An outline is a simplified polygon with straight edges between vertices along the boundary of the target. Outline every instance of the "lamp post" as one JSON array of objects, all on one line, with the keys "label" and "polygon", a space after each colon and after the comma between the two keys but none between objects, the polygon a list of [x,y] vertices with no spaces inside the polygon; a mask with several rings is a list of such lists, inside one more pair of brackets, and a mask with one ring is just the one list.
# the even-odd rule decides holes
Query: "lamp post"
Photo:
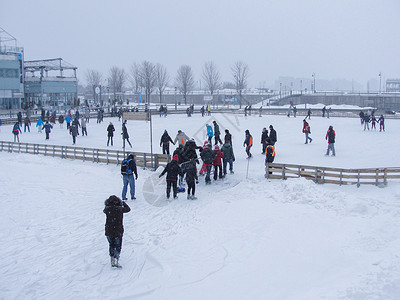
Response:
[{"label": "lamp post", "polygon": [[381,94],[381,75],[382,75],[380,71],[379,73],[379,94]]},{"label": "lamp post", "polygon": [[302,80],[300,80],[300,86],[301,96],[302,94]]},{"label": "lamp post", "polygon": [[316,92],[315,81],[315,75],[314,71],[312,75],[313,79],[313,87],[312,90],[314,94]]},{"label": "lamp post", "polygon": [[281,99],[281,93],[282,87],[282,83],[280,83],[279,95],[279,99]]},{"label": "lamp post", "polygon": [[176,100],[177,87],[175,87],[175,92],[174,96],[175,104],[175,112],[177,109],[177,98]]}]

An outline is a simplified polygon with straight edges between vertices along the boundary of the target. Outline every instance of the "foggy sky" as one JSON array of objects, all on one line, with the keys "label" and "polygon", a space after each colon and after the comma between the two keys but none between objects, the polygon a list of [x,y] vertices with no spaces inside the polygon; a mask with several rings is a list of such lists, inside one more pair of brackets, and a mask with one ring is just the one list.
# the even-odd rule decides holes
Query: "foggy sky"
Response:
[{"label": "foggy sky", "polygon": [[214,61],[218,67],[224,81],[233,81],[230,69],[234,62],[240,60],[250,65],[249,86],[256,87],[262,86],[271,87],[279,76],[288,76],[308,78],[315,72],[316,79],[345,79],[357,81],[365,85],[368,79],[379,79],[378,74],[382,71],[382,81],[387,78],[400,78],[400,0],[249,0],[243,1],[229,0],[143,0],[139,1],[49,0],[35,1],[23,0],[18,2],[0,1],[0,26],[18,39],[18,46],[24,47],[26,60],[54,58],[60,57],[78,67],[78,77],[81,83],[85,83],[85,72],[89,69],[99,70],[106,77],[111,66],[123,67],[128,73],[133,62],[149,61],[162,64],[167,68],[171,78],[175,78],[178,67],[183,64],[191,65],[196,80],[200,80],[202,67],[206,61]]}]

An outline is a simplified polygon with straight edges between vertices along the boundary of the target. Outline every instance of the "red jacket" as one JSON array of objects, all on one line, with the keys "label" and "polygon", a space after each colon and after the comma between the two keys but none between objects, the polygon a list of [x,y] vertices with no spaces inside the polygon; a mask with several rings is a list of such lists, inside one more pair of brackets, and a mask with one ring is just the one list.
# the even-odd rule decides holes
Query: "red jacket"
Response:
[{"label": "red jacket", "polygon": [[215,150],[214,149],[215,157],[213,161],[213,165],[216,166],[222,165],[222,158],[224,158],[224,154],[219,150]]},{"label": "red jacket", "polygon": [[303,127],[303,133],[310,133],[310,127],[308,123],[306,122],[304,122]]}]

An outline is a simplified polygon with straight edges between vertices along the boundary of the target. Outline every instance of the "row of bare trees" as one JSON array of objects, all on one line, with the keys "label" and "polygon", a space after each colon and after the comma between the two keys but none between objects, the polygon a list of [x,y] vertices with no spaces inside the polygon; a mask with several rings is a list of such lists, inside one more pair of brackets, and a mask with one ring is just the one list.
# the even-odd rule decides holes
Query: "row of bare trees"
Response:
[{"label": "row of bare trees", "polygon": [[[102,74],[95,70],[88,70],[86,73],[86,81],[89,89],[93,91],[93,96],[96,100],[96,87],[107,86],[114,95],[115,100],[117,97],[117,93],[121,93],[128,82],[135,93],[144,92],[146,103],[150,103],[150,95],[155,92],[159,95],[160,103],[162,103],[162,97],[166,88],[170,83],[170,77],[165,66],[159,63],[155,64],[148,61],[143,61],[140,63],[133,63],[130,69],[130,74],[128,74],[121,68],[114,66],[110,68],[105,84]],[[194,90],[195,82],[192,68],[188,65],[183,65],[178,68],[176,76],[174,79],[174,86],[182,94],[185,104],[187,104],[187,95]],[[201,76],[205,84],[205,88],[213,95],[222,86],[221,75],[215,63],[211,61],[207,61],[204,65]],[[249,69],[247,64],[241,61],[237,61],[231,68],[231,72],[233,81],[233,86],[236,90],[239,97],[239,103],[241,106],[242,98],[242,92],[246,87],[249,74]]]}]

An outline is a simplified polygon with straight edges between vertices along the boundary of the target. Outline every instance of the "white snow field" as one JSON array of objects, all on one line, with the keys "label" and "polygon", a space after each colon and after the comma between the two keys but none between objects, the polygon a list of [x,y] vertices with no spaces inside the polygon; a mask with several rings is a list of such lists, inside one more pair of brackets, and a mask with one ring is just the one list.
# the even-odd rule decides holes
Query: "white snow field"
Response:
[{"label": "white snow field", "polygon": [[[351,168],[400,166],[398,155],[400,120],[386,120],[386,132],[364,131],[358,118],[332,118],[310,117],[312,143],[305,145],[301,117],[224,115],[218,114],[203,118],[196,113],[191,119],[181,115],[171,115],[166,118],[153,117],[153,151],[160,154],[159,139],[165,128],[173,139],[179,128],[202,143],[205,138],[205,123],[216,119],[222,130],[229,128],[233,136],[236,161],[234,165],[235,173],[206,187],[202,176],[196,190],[197,201],[186,200],[186,194],[179,194],[179,199],[168,203],[162,201],[150,206],[145,195],[154,194],[162,198],[165,191],[165,177],[158,179],[159,170],[155,172],[139,168],[139,178],[136,184],[136,201],[126,201],[133,210],[124,216],[125,231],[120,261],[122,269],[111,268],[108,253],[108,243],[104,234],[104,200],[113,194],[121,197],[122,181],[118,166],[15,153],[0,152],[0,203],[1,207],[0,230],[0,299],[267,299],[303,300],[324,299],[400,299],[400,182],[391,180],[386,187],[319,185],[305,179],[269,180],[264,179],[264,157],[261,153],[260,135],[263,127],[274,126],[278,134],[276,162]],[[101,125],[92,120],[88,125],[88,137],[79,136],[76,146],[106,148],[106,127],[111,120],[117,128],[114,149],[121,149],[120,124],[117,119],[105,119]],[[134,151],[150,152],[149,123],[142,121],[127,121]],[[57,123],[48,141],[34,129],[20,136],[21,142],[72,145],[72,138]],[[324,156],[327,146],[325,135],[329,124],[336,130],[336,157]],[[242,145],[246,128],[254,137],[253,158],[247,161]],[[12,141],[11,126],[1,126],[0,140]]]}]

